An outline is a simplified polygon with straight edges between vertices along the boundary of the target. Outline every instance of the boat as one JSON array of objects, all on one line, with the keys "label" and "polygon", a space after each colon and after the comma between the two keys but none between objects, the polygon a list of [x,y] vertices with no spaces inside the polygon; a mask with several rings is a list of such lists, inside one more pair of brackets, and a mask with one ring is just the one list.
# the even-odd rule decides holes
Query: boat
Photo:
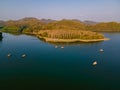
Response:
[{"label": "boat", "polygon": [[55,47],[56,48],[58,48],[57,44]]},{"label": "boat", "polygon": [[8,55],[7,53],[7,57],[11,57],[13,55],[9,53]]},{"label": "boat", "polygon": [[61,46],[62,50],[64,47],[65,46]]},{"label": "boat", "polygon": [[97,61],[94,61],[92,65],[94,66],[97,65]]},{"label": "boat", "polygon": [[26,57],[26,54],[24,54],[21,56],[22,58]]},{"label": "boat", "polygon": [[102,52],[105,50],[101,49],[98,51]]}]

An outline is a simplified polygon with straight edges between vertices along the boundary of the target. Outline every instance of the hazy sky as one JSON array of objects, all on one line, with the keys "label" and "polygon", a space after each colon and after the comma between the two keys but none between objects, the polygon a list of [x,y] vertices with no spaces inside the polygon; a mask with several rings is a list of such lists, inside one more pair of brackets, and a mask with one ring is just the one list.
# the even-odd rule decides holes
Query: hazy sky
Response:
[{"label": "hazy sky", "polygon": [[12,19],[14,20],[26,17],[34,17],[38,18],[55,19],[74,19],[85,20],[102,21],[116,21],[120,22],[120,0],[0,0],[0,20],[7,20]]}]

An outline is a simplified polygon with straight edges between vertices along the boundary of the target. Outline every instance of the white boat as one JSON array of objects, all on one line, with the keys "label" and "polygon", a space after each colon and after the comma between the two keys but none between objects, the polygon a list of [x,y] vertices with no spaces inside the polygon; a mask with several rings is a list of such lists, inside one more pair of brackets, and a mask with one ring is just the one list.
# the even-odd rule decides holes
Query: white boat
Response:
[{"label": "white boat", "polygon": [[26,54],[24,54],[21,56],[22,58],[26,57]]},{"label": "white boat", "polygon": [[97,65],[97,61],[94,61],[92,65],[95,65],[93,66]]},{"label": "white boat", "polygon": [[64,47],[65,46],[61,46],[62,50]]},{"label": "white boat", "polygon": [[105,50],[101,49],[98,51],[102,52]]},{"label": "white boat", "polygon": [[8,53],[10,54],[7,54],[7,57],[9,57],[13,54]]},{"label": "white boat", "polygon": [[55,47],[56,48],[58,48],[57,44]]}]

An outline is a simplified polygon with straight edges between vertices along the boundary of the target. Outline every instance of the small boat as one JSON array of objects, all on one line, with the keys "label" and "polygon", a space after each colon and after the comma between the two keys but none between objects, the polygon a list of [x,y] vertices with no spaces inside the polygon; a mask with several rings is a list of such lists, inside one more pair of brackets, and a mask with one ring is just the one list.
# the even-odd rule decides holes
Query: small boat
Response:
[{"label": "small boat", "polygon": [[26,54],[24,54],[21,56],[22,58],[26,57]]},{"label": "small boat", "polygon": [[97,61],[94,61],[92,65],[94,66],[97,65]]},{"label": "small boat", "polygon": [[56,48],[58,48],[57,44],[55,47]]},{"label": "small boat", "polygon": [[7,53],[7,57],[11,57],[13,55],[9,53],[8,55]]},{"label": "small boat", "polygon": [[64,47],[65,46],[61,46],[62,50]]},{"label": "small boat", "polygon": [[105,50],[101,49],[98,51],[102,52]]}]

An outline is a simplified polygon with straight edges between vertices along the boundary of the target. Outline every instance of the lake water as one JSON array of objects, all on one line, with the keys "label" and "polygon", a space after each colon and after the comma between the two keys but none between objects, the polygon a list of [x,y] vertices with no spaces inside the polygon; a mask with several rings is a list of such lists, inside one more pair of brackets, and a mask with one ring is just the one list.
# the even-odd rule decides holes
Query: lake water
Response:
[{"label": "lake water", "polygon": [[[3,33],[3,37],[4,37],[2,41],[0,41],[0,90],[47,90],[45,89],[52,90],[120,90],[120,33],[105,33],[103,34],[107,37],[111,39],[108,41],[93,43],[86,43],[58,44],[57,48],[55,48],[55,44],[51,44],[40,40],[36,37],[27,35],[14,35],[6,33]],[[98,63],[95,67],[91,64],[95,61],[99,62]],[[8,52],[12,54],[11,57],[7,57]],[[26,53],[26,57],[22,58],[21,55]],[[99,52],[100,48],[104,49],[104,52]],[[61,46],[65,46],[62,49]]]}]

